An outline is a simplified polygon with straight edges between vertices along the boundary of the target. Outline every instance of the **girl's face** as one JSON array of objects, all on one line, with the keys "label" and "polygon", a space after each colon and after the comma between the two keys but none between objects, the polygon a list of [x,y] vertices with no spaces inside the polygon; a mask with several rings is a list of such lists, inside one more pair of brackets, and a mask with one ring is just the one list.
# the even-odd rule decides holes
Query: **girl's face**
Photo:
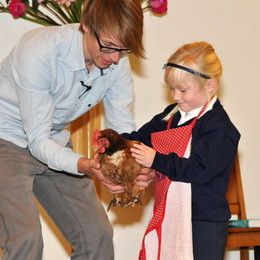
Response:
[{"label": "girl's face", "polygon": [[182,82],[177,84],[172,84],[170,87],[171,95],[174,100],[182,111],[187,112],[191,111],[204,105],[205,105],[205,103],[209,101],[209,95],[206,86],[200,86],[198,82],[193,79],[189,77]]}]

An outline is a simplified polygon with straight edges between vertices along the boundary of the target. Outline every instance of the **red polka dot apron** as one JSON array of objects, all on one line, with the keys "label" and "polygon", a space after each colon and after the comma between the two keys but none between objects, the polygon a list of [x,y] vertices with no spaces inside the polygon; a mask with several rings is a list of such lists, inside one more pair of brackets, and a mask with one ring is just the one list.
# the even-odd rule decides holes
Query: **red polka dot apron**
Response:
[{"label": "red polka dot apron", "polygon": [[[155,198],[153,211],[153,215],[149,223],[143,238],[142,247],[139,256],[139,260],[193,260],[192,234],[191,211],[191,184],[189,183],[170,181],[168,177],[166,177],[160,173],[157,173],[159,177],[155,182]],[[173,117],[167,122],[167,129],[163,131],[153,133],[151,137],[153,148],[160,153],[167,154],[174,152],[181,157],[188,157],[190,152],[189,148],[192,135],[192,130],[196,123],[200,115],[205,111],[206,104],[189,125],[171,129],[170,127]]]}]

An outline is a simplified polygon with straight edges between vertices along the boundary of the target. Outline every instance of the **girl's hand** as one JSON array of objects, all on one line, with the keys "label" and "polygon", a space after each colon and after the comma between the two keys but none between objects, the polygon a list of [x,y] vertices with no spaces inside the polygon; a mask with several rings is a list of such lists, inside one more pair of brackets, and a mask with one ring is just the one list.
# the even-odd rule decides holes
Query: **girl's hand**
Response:
[{"label": "girl's hand", "polygon": [[139,188],[143,189],[147,188],[150,184],[151,183],[154,181],[156,173],[154,172],[156,171],[150,168],[142,168],[141,171],[140,175],[138,175],[135,179],[135,183]]},{"label": "girl's hand", "polygon": [[131,148],[131,153],[133,157],[134,157],[137,162],[146,167],[151,167],[152,164],[156,153],[156,151],[152,148],[141,143],[142,144],[134,144],[134,146],[135,147]]}]

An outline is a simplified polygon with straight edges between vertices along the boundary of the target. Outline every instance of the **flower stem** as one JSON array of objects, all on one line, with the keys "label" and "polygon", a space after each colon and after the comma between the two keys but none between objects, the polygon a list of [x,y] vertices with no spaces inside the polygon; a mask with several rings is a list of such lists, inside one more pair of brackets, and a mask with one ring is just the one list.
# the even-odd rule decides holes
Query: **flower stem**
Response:
[{"label": "flower stem", "polygon": [[47,15],[42,12],[38,9],[36,10],[29,6],[28,6],[26,15],[20,18],[22,18],[39,24],[46,25],[60,25],[57,22]]},{"label": "flower stem", "polygon": [[69,23],[68,17],[66,15],[63,11],[59,6],[55,6],[57,5],[53,2],[49,3],[44,3],[44,1],[41,5],[47,10],[51,13],[57,18],[61,21],[62,25],[63,24]]}]

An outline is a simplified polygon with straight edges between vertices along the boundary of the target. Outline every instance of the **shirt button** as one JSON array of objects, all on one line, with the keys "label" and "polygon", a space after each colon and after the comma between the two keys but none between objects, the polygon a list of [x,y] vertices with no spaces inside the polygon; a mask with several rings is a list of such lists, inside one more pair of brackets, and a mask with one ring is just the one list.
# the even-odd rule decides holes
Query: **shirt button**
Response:
[{"label": "shirt button", "polygon": [[91,107],[91,104],[88,104],[88,107]]}]

